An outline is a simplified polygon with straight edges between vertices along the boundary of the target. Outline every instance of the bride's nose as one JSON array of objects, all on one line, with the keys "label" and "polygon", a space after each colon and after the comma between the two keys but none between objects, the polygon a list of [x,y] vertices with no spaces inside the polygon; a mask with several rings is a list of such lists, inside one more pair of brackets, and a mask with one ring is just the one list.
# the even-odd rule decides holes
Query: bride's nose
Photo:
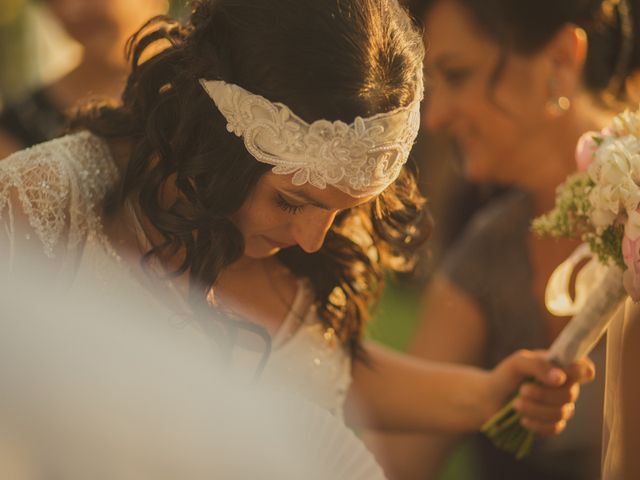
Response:
[{"label": "bride's nose", "polygon": [[306,215],[300,215],[292,225],[292,233],[295,241],[305,252],[310,253],[316,252],[321,248],[327,233],[333,223],[337,212],[328,211],[312,207],[314,211]]}]

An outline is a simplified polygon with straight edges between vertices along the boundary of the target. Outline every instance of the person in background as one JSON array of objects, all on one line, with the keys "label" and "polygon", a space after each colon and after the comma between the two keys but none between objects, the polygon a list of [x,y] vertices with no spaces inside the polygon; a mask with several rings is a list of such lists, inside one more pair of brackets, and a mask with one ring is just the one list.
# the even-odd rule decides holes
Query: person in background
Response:
[{"label": "person in background", "polygon": [[0,159],[20,149],[48,140],[62,134],[69,110],[80,101],[90,96],[95,96],[113,100],[117,100],[124,86],[127,74],[127,65],[123,49],[127,40],[150,16],[166,13],[169,3],[165,0],[46,0],[46,4],[69,36],[82,46],[81,61],[67,74],[50,84],[40,87],[23,98],[7,105],[0,114]]},{"label": "person in background", "polygon": [[[549,274],[579,245],[574,241],[536,238],[528,229],[532,219],[553,207],[556,187],[576,168],[574,154],[577,139],[584,131],[601,129],[615,113],[634,101],[632,94],[640,64],[640,1],[565,0],[561,2],[541,0],[422,0],[414,3],[414,16],[422,22],[427,49],[426,70],[428,76],[424,123],[427,129],[451,134],[463,157],[466,175],[477,183],[494,182],[510,187],[475,215],[460,238],[452,245],[425,294],[423,318],[409,351],[423,358],[489,367],[520,348],[543,348],[549,345],[569,319],[555,317],[545,308],[544,293]],[[601,438],[602,387],[602,383],[588,386],[576,409],[577,418],[562,436],[540,443],[529,458],[519,462],[493,448],[485,438],[478,438],[482,478],[555,479],[583,479],[598,476]],[[439,471],[448,453],[461,437],[437,435],[370,439],[392,478],[431,478]],[[600,365],[604,361],[601,347],[594,357]]]}]

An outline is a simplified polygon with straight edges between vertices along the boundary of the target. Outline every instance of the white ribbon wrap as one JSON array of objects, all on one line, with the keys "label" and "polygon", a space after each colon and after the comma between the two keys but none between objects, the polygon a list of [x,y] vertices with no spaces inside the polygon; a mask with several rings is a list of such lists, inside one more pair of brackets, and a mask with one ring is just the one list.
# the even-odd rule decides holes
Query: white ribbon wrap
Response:
[{"label": "white ribbon wrap", "polygon": [[576,275],[575,300],[569,293],[571,279],[577,266],[592,255],[587,245],[583,244],[564,262],[555,270],[549,280],[545,294],[546,305],[550,312],[556,315],[574,315],[550,347],[549,358],[560,367],[566,367],[589,353],[607,329],[610,320],[618,306],[627,296],[622,280],[623,272],[617,265],[603,265],[593,257]]}]

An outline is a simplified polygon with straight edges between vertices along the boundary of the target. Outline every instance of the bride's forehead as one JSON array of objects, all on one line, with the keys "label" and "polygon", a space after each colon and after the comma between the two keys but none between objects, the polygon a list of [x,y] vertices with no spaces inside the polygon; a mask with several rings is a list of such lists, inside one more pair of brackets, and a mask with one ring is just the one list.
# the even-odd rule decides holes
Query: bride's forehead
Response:
[{"label": "bride's forehead", "polygon": [[294,185],[292,182],[293,175],[284,175],[268,172],[261,178],[265,185],[275,189],[282,193],[289,194],[302,198],[313,199],[317,203],[325,206],[331,209],[336,209],[340,210],[350,208],[371,201],[376,196],[358,197],[352,196],[332,186],[328,186],[323,189],[318,188],[308,183],[300,186]]}]

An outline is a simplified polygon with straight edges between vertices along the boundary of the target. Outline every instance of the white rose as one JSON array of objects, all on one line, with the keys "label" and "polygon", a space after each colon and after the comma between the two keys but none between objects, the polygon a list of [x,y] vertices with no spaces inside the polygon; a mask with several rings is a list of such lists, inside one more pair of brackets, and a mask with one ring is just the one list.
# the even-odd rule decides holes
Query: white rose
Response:
[{"label": "white rose", "polygon": [[613,224],[614,221],[618,216],[609,211],[595,208],[591,213],[590,218],[591,222],[598,232],[602,231],[606,228]]},{"label": "white rose", "polygon": [[635,211],[640,203],[640,190],[636,184],[630,179],[626,182],[625,182],[618,187],[618,194],[620,202],[624,208],[625,212]]},{"label": "white rose", "polygon": [[591,217],[594,226],[601,228],[605,228],[611,225],[621,213],[635,211],[640,201],[640,190],[629,174],[624,172],[620,167],[620,162],[612,161],[607,163],[603,163],[600,171],[599,180],[591,191],[589,197],[590,203],[593,209]]},{"label": "white rose", "polygon": [[614,142],[609,141],[602,144],[596,153],[594,161],[589,168],[588,172],[593,181],[598,185],[611,184],[615,185],[631,174],[631,167],[629,162],[626,158],[625,152],[620,149],[619,145]]},{"label": "white rose", "polygon": [[615,151],[624,156],[629,165],[629,169],[632,177],[637,183],[640,179],[640,138],[633,136],[628,136],[619,138],[615,144]]},{"label": "white rose", "polygon": [[599,219],[596,223],[600,226],[608,226],[618,214],[620,202],[613,188],[607,184],[603,186],[597,186],[592,189],[589,196],[590,202],[593,208],[594,212],[598,212],[598,217]]},{"label": "white rose", "polygon": [[618,115],[613,119],[609,128],[609,132],[613,135],[619,137],[629,135],[640,136],[640,112],[630,112],[629,110],[625,110],[624,112]]},{"label": "white rose", "polygon": [[637,211],[640,200],[640,140],[640,113],[626,111],[615,118],[610,126],[604,134],[594,156],[594,160],[588,169],[588,174],[595,184],[589,196],[589,200],[592,208],[591,220],[596,229],[600,232],[615,222],[621,215],[625,214],[633,219],[631,223],[640,229],[640,216]]}]

